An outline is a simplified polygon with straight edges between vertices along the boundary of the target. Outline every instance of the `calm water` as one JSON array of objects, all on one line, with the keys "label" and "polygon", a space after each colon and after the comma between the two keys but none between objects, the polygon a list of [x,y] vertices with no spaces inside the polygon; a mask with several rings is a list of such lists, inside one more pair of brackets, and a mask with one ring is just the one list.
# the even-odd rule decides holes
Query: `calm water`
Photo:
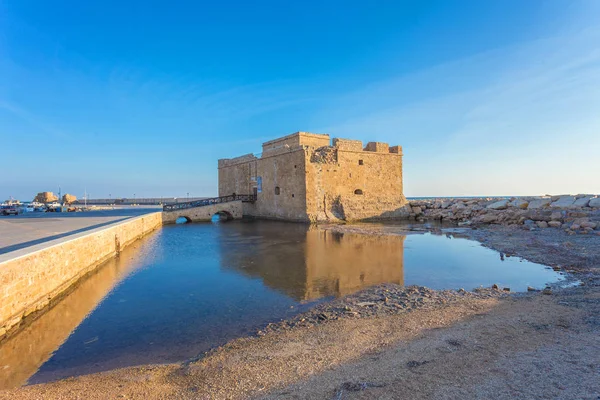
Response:
[{"label": "calm water", "polygon": [[367,236],[355,234],[338,234],[297,224],[268,222],[236,222],[214,224],[191,224],[168,226],[125,250],[119,258],[108,263],[55,306],[12,338],[0,344],[0,388],[23,384],[28,378],[31,384],[69,376],[137,364],[179,361],[196,356],[233,338],[252,333],[267,323],[291,316],[325,299],[350,293],[368,286],[385,282],[422,285],[434,288],[471,288],[494,283],[524,291],[528,285],[538,287],[560,279],[560,275],[543,266],[513,258],[502,259],[498,253],[483,247],[476,242],[444,235],[416,234],[405,236]]}]

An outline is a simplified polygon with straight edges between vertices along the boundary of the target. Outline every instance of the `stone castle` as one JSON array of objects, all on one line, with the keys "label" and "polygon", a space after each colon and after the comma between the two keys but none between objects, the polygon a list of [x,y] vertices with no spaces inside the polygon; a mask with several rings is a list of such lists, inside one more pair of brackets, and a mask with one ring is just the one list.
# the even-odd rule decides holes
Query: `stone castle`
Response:
[{"label": "stone castle", "polygon": [[404,207],[408,202],[403,194],[402,171],[402,146],[390,146],[386,143],[370,142],[364,147],[360,140],[330,139],[329,135],[304,132],[299,132],[263,143],[261,156],[250,154],[230,159],[218,160],[219,182],[219,196],[249,194],[257,195],[255,203],[244,203],[244,214],[256,217],[308,222],[371,220],[404,217],[408,214]]}]

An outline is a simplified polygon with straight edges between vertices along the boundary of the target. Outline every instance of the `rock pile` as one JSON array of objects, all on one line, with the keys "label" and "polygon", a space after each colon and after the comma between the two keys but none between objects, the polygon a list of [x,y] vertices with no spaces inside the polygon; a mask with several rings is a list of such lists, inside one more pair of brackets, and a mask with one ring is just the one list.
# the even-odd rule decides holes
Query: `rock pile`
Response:
[{"label": "rock pile", "polygon": [[420,200],[414,200],[410,202],[411,216],[419,220],[438,220],[454,222],[461,226],[484,224],[518,225],[530,230],[549,228],[556,228],[563,229],[571,234],[578,233],[595,233],[600,235],[600,197],[594,195],[558,196],[498,198],[442,199]]},{"label": "rock pile", "polygon": [[476,288],[471,292],[464,289],[452,290],[435,290],[421,286],[402,286],[388,283],[375,286],[355,293],[317,306],[288,320],[268,324],[264,329],[259,331],[257,335],[262,335],[269,331],[279,331],[286,330],[299,326],[309,327],[329,321],[347,317],[356,318],[361,318],[410,312],[417,309],[426,309],[471,298],[482,299],[507,296],[508,292],[497,287],[489,288]]},{"label": "rock pile", "polygon": [[50,203],[58,200],[58,197],[53,194],[53,192],[40,192],[35,196],[34,200],[35,202],[44,203]]}]

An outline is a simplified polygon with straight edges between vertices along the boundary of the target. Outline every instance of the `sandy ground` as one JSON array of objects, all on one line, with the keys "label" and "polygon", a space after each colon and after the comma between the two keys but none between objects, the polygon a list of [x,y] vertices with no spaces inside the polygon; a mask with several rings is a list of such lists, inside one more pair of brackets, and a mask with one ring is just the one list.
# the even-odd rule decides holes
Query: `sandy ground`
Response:
[{"label": "sandy ground", "polygon": [[537,292],[509,296],[497,290],[468,293],[433,292],[420,288],[403,289],[389,285],[374,288],[338,301],[323,318],[319,317],[325,309],[314,310],[290,324],[273,326],[254,337],[237,339],[197,360],[171,365],[134,367],[0,392],[0,399],[108,399],[112,398],[177,399],[240,399],[244,398],[321,399],[519,398],[536,399],[599,399],[600,392],[600,237],[587,235],[568,236],[564,232],[550,229],[531,232],[513,228],[490,227],[461,233],[477,239],[509,256],[521,256],[533,261],[559,267],[584,284],[563,289],[553,288],[550,295]]}]

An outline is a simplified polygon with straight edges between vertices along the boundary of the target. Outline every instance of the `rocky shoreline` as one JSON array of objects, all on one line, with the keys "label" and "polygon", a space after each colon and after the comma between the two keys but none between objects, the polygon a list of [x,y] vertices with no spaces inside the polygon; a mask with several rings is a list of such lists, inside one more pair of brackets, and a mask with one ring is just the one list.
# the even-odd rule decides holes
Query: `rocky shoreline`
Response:
[{"label": "rocky shoreline", "polygon": [[409,286],[405,287],[395,284],[381,284],[376,286],[318,305],[307,311],[290,319],[275,323],[268,324],[266,328],[257,332],[260,337],[269,332],[278,332],[300,327],[309,328],[328,321],[333,321],[345,318],[366,318],[381,317],[421,310],[433,309],[442,305],[451,304],[467,300],[479,300],[506,297],[510,292],[510,288],[501,288],[494,284],[491,288],[476,288],[470,291],[464,289],[452,290],[436,290],[421,286]]},{"label": "rocky shoreline", "polygon": [[596,195],[581,195],[572,195],[499,198],[469,198],[413,200],[409,202],[408,209],[410,216],[418,221],[433,220],[445,221],[455,223],[459,226],[475,226],[489,224],[497,224],[509,226],[518,226],[528,230],[532,230],[550,228],[561,229],[570,234],[593,234],[600,235],[600,198]]}]

